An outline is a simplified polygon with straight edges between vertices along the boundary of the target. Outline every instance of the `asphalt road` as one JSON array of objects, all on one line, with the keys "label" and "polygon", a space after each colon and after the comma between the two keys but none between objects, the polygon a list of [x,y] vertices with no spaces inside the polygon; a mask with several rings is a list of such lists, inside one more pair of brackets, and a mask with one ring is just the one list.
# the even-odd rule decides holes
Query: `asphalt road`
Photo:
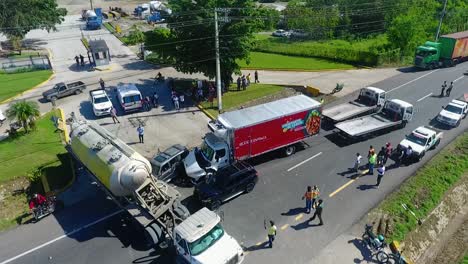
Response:
[{"label": "asphalt road", "polygon": [[[418,126],[430,124],[443,105],[464,93],[468,93],[468,77],[460,78],[468,67],[466,63],[453,68],[437,70],[433,72],[407,72],[373,85],[389,91],[389,97],[402,99],[415,105],[416,112],[412,121],[404,128],[360,142],[351,144],[333,135],[333,131],[322,131],[320,135],[308,140],[310,147],[288,158],[279,158],[274,154],[253,161],[260,175],[260,180],[253,192],[239,197],[223,205],[220,210],[224,212],[224,225],[227,231],[241,242],[246,249],[247,254],[245,263],[314,263],[313,258],[332,240],[346,230],[364,214],[398,186],[425,162],[431,158],[438,150],[427,153],[423,161],[409,166],[388,170],[379,190],[374,188],[375,176],[363,176],[330,198],[329,195],[350,181],[351,174],[341,175],[353,163],[354,153],[359,152],[365,155],[371,144],[377,149],[389,141],[395,145],[409,132]],[[76,229],[103,218],[118,209],[97,190],[86,192],[87,198],[75,205],[36,224],[24,226],[0,235],[0,264],[7,263],[172,263],[167,253],[154,252],[142,246],[140,236],[121,222],[118,216],[110,217],[85,229]],[[304,203],[300,198],[306,186],[315,184],[320,187],[325,203],[323,215],[325,226],[315,226],[307,223],[308,216],[303,214]],[[278,228],[278,236],[273,249],[264,249],[261,244],[266,238],[263,223],[265,219],[274,219]],[[458,128],[444,131],[444,137],[438,149],[452,141],[455,137],[468,128],[466,119]],[[441,98],[437,97],[442,81],[457,80],[451,98]],[[190,194],[191,189],[180,189],[184,195]],[[183,201],[192,206],[191,197]],[[345,101],[352,99],[352,95],[339,101]]]}]

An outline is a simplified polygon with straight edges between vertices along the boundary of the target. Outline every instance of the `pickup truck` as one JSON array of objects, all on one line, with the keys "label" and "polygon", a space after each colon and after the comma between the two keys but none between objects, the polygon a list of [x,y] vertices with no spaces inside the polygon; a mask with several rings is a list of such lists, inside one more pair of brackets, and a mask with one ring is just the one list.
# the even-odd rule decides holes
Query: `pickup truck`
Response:
[{"label": "pickup truck", "polygon": [[439,144],[443,133],[430,127],[422,126],[414,130],[408,135],[407,135],[405,139],[400,142],[398,146],[398,150],[406,150],[410,145],[412,149],[412,155],[414,159],[418,161],[422,159],[427,151],[436,148]]},{"label": "pickup truck", "polygon": [[360,116],[380,111],[384,104],[386,99],[386,94],[384,90],[378,88],[372,87],[365,87],[360,90],[360,94],[356,100],[334,106],[323,110],[322,115],[324,122],[328,121],[332,123],[336,123]]},{"label": "pickup truck", "polygon": [[183,159],[187,156],[188,152],[187,148],[179,144],[176,144],[161,152],[158,152],[150,161],[153,171],[153,175],[159,180],[166,182],[170,182],[174,179],[178,177],[182,177],[184,172]]},{"label": "pickup truck", "polygon": [[466,94],[464,98],[455,99],[450,102],[447,106],[443,107],[443,110],[439,113],[437,117],[437,121],[446,125],[454,127],[458,127],[460,124],[462,119],[466,118],[466,117],[468,113],[468,104],[467,100],[468,94]]},{"label": "pickup truck", "polygon": [[90,96],[90,100],[92,104],[93,110],[94,115],[97,117],[98,116],[110,115],[111,110],[113,105],[108,96],[106,92],[102,89],[96,89],[98,90],[93,90],[89,92]]},{"label": "pickup truck", "polygon": [[353,138],[362,138],[372,133],[380,132],[382,131],[400,127],[401,128],[405,127],[407,123],[412,120],[414,108],[412,104],[406,102],[398,99],[393,99],[385,102],[383,109],[378,113],[341,122],[334,126],[346,137]]},{"label": "pickup truck", "polygon": [[62,82],[54,85],[54,87],[42,93],[44,99],[48,101],[54,101],[60,98],[74,94],[77,95],[81,93],[85,88],[86,90],[86,85],[81,81],[76,81],[78,82],[74,82],[67,84]]}]

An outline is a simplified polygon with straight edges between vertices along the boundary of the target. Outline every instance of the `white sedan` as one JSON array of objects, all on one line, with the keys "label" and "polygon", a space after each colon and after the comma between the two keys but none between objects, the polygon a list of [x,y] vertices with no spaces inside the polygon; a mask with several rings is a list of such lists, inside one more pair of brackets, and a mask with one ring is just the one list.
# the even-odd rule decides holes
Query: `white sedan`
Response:
[{"label": "white sedan", "polygon": [[288,37],[290,36],[290,32],[280,29],[281,30],[277,30],[272,33],[272,36],[281,37]]}]

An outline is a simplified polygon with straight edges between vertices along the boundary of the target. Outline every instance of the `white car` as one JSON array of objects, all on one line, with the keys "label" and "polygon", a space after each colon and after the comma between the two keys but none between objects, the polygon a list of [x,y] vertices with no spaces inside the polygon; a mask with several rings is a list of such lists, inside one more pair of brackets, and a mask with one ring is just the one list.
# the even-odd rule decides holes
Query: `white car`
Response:
[{"label": "white car", "polygon": [[400,150],[406,150],[410,145],[413,151],[412,154],[413,158],[419,161],[423,158],[426,152],[432,149],[435,149],[439,144],[442,137],[443,133],[431,127],[421,126],[414,130],[408,135],[407,135],[405,139],[400,142],[397,148]]},{"label": "white car", "polygon": [[437,119],[439,122],[453,127],[457,127],[461,122],[461,120],[465,118],[467,116],[468,112],[468,103],[461,100],[453,99],[447,106],[443,107],[443,110],[438,114]]},{"label": "white car", "polygon": [[110,115],[110,112],[113,105],[109,98],[104,90],[100,89],[96,90],[90,91],[90,99],[92,104],[93,110],[93,112],[95,116],[99,116]]},{"label": "white car", "polygon": [[281,30],[277,30],[272,33],[272,36],[281,37],[288,37],[290,36],[290,32],[280,29]]},{"label": "white car", "polygon": [[3,123],[6,119],[6,118],[3,113],[1,109],[0,110],[0,125],[4,124]]}]

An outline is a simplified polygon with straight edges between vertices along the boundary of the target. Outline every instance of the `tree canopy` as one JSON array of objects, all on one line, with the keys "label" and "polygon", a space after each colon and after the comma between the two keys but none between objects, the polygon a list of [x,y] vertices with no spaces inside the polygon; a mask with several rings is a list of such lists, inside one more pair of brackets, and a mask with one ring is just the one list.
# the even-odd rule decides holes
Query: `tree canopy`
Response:
[{"label": "tree canopy", "polygon": [[3,33],[10,38],[14,36],[15,37],[23,38],[30,30],[36,29],[55,30],[57,24],[59,24],[65,19],[63,18],[67,13],[66,9],[58,7],[56,0],[2,0],[0,4],[0,28],[0,32]]},{"label": "tree canopy", "polygon": [[239,72],[240,68],[237,61],[248,58],[250,49],[254,39],[253,34],[258,28],[269,26],[261,19],[261,9],[256,9],[252,0],[201,0],[197,1],[187,0],[170,0],[169,3],[174,13],[167,18],[169,30],[157,30],[147,34],[145,45],[146,49],[156,52],[162,61],[170,61],[177,70],[186,73],[193,73],[200,72],[211,78],[216,77],[215,56],[215,39],[214,10],[218,7],[227,8],[226,12],[218,11],[219,20],[228,19],[219,23],[219,33],[221,72],[221,79],[227,85],[233,73]]}]

